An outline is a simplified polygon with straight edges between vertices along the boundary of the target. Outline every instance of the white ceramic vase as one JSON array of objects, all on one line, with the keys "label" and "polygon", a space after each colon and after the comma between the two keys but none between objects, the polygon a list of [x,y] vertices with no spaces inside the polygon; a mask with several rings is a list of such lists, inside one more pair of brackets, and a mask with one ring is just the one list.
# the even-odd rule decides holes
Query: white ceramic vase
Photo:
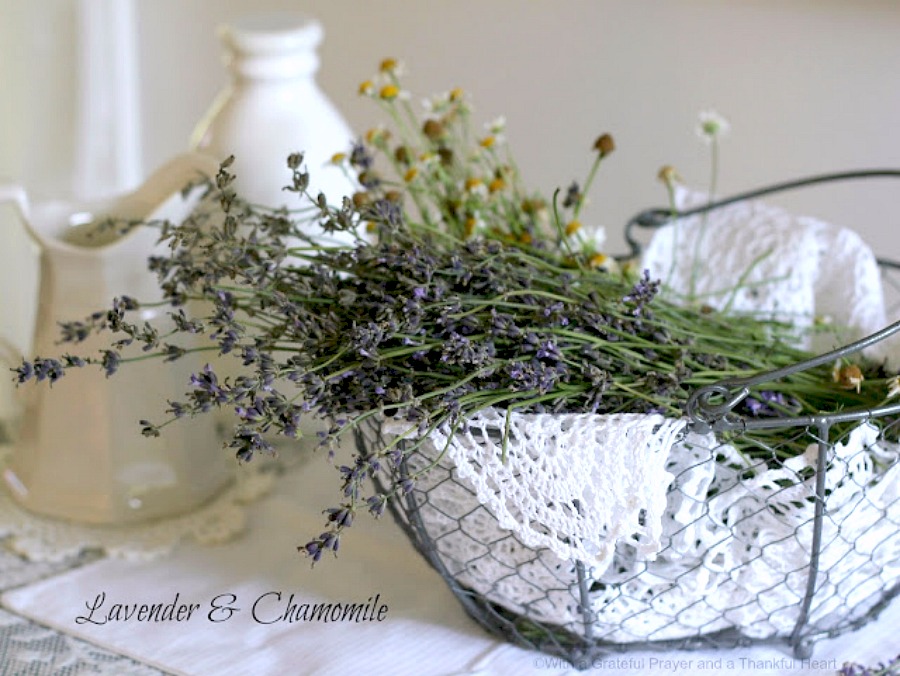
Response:
[{"label": "white ceramic vase", "polygon": [[292,183],[292,172],[287,166],[287,156],[302,151],[311,178],[310,193],[315,196],[321,191],[338,206],[342,197],[353,193],[354,185],[339,168],[331,165],[329,160],[335,153],[347,151],[354,135],[339,112],[320,89],[314,78],[319,62],[316,49],[324,36],[320,23],[299,13],[255,14],[220,28],[219,33],[231,82],[219,95],[194,131],[191,143],[193,147],[223,159],[233,154],[236,158],[232,170],[236,175],[235,188],[240,195],[254,203],[274,208],[285,206],[292,208],[302,205],[297,195],[281,189]]}]

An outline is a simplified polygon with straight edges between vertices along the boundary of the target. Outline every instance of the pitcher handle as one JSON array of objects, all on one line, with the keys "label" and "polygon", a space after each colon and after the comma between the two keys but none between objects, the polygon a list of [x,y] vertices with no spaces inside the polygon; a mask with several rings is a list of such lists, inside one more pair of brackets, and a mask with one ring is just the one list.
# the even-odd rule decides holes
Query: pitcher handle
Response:
[{"label": "pitcher handle", "polygon": [[[10,312],[9,316],[0,317],[0,384],[0,432],[0,438],[11,436],[24,402],[16,393],[11,374],[7,369],[16,367],[24,358],[23,350],[27,348],[33,331],[33,317],[22,317],[20,313],[0,302],[0,312]],[[11,203],[23,225],[23,232],[27,232],[34,254],[31,263],[36,267],[39,263],[39,247],[30,230],[26,225],[30,216],[30,204],[26,191],[20,183],[0,181],[0,203]],[[20,275],[16,275],[17,294],[26,294],[30,290],[34,296],[37,292],[37,284],[32,290]],[[8,234],[0,232],[0,240],[4,241],[6,246],[10,246]],[[0,289],[0,296],[11,292],[9,288]],[[31,308],[31,303],[25,302],[23,308]],[[19,258],[23,263],[25,258]]]},{"label": "pitcher handle", "polygon": [[0,202],[11,202],[18,212],[20,217],[25,221],[29,220],[30,210],[30,205],[26,191],[21,184],[14,182],[6,182],[0,181]]},{"label": "pitcher handle", "polygon": [[128,200],[134,202],[135,215],[142,216],[153,212],[174,195],[178,193],[191,183],[200,180],[215,178],[220,166],[219,160],[209,154],[198,151],[192,151],[174,157],[155,170]]}]

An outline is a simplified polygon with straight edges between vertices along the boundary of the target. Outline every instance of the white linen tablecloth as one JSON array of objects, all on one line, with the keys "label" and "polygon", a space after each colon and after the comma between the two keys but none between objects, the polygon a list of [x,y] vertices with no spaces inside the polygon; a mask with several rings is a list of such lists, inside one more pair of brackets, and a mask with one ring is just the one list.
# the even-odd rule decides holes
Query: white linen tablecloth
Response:
[{"label": "white linen tablecloth", "polygon": [[[385,674],[419,676],[461,674],[575,674],[557,659],[511,646],[488,635],[466,615],[440,577],[419,556],[388,516],[376,522],[361,517],[347,536],[337,559],[325,558],[313,569],[295,547],[320,531],[325,521],[319,510],[336,500],[336,471],[318,457],[282,476],[272,494],[250,508],[248,533],[237,541],[213,547],[184,542],[168,559],[144,563],[105,559],[5,593],[1,603],[9,610],[170,673],[196,676]],[[765,646],[716,652],[645,652],[614,655],[596,662],[592,673],[635,674],[809,674],[833,676],[846,660],[874,665],[899,653],[900,602],[892,604],[878,621],[859,631],[817,644],[813,664],[792,658],[786,648]],[[387,607],[381,622],[291,622],[279,620],[293,595],[295,603],[367,603]],[[172,604],[198,607],[188,618],[184,610],[181,621],[102,621],[115,604]],[[214,604],[239,609],[213,611]],[[252,617],[252,607],[257,598],[257,618]]]}]

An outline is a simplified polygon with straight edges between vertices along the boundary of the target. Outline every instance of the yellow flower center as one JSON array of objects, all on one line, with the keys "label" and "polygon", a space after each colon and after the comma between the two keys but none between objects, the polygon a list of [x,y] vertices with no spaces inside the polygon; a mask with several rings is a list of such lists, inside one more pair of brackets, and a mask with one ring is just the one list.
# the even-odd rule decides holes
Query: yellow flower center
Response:
[{"label": "yellow flower center", "polygon": [[359,85],[358,92],[361,95],[371,95],[374,90],[374,85],[372,81],[366,80]]},{"label": "yellow flower center", "polygon": [[416,167],[412,167],[405,173],[404,177],[404,181],[408,183],[414,180],[418,174],[418,170]]},{"label": "yellow flower center", "polygon": [[346,158],[346,153],[338,152],[333,154],[330,160],[332,164],[338,165],[344,162]]},{"label": "yellow flower center", "polygon": [[495,193],[502,190],[506,187],[506,182],[501,178],[494,178],[489,184],[488,188],[490,193]]},{"label": "yellow flower center", "polygon": [[382,87],[379,93],[380,98],[387,100],[392,100],[397,98],[400,93],[400,88],[393,84],[389,84]]},{"label": "yellow flower center", "polygon": [[393,58],[386,58],[380,62],[380,71],[385,73],[392,72],[397,68],[398,64],[397,60]]},{"label": "yellow flower center", "polygon": [[573,235],[581,229],[582,225],[579,220],[573,220],[566,225],[565,230],[565,235],[569,236]]},{"label": "yellow flower center", "polygon": [[496,141],[495,137],[491,135],[483,138],[479,141],[480,146],[484,148],[489,148],[493,146]]},{"label": "yellow flower center", "polygon": [[476,177],[471,177],[466,180],[465,185],[465,190],[470,191],[474,190],[483,184],[482,180]]},{"label": "yellow flower center", "polygon": [[601,253],[597,253],[590,258],[589,261],[590,266],[595,268],[603,265],[608,259],[606,255]]},{"label": "yellow flower center", "polygon": [[664,165],[659,171],[658,176],[659,180],[666,184],[671,184],[678,181],[679,177],[675,168],[670,165]]},{"label": "yellow flower center", "polygon": [[546,206],[542,200],[538,199],[524,199],[521,205],[523,212],[529,215],[534,215],[544,210]]},{"label": "yellow flower center", "polygon": [[615,150],[615,144],[613,138],[610,134],[603,134],[595,140],[594,149],[600,153],[601,157],[604,157]]},{"label": "yellow flower center", "polygon": [[422,130],[425,136],[430,139],[435,140],[440,139],[445,133],[444,127],[441,122],[435,119],[427,119],[423,125]]},{"label": "yellow flower center", "polygon": [[848,389],[855,389],[858,393],[864,378],[861,370],[857,365],[851,364],[836,368],[833,372],[833,377],[840,387]]},{"label": "yellow flower center", "polygon": [[450,91],[449,96],[449,101],[454,102],[460,101],[463,97],[464,93],[463,89],[456,87]]}]

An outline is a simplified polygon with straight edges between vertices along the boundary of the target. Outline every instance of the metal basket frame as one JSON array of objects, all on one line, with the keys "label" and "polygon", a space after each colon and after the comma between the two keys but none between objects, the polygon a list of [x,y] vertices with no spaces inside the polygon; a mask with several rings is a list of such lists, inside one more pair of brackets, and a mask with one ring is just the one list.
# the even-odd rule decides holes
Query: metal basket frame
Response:
[{"label": "metal basket frame", "polygon": [[[804,416],[771,418],[749,418],[735,412],[735,408],[750,394],[750,389],[857,353],[900,332],[900,321],[874,334],[828,353],[776,370],[742,378],[729,378],[696,390],[689,398],[686,409],[690,430],[700,433],[742,432],[757,429],[804,429],[818,445],[815,480],[813,532],[805,590],[800,605],[798,618],[791,633],[763,639],[751,638],[733,628],[676,639],[639,641],[624,643],[605,641],[594,636],[587,567],[581,562],[574,562],[578,608],[582,618],[582,634],[566,636],[531,620],[527,624],[542,629],[538,640],[523,628],[522,618],[461,584],[447,567],[424,521],[414,492],[388,504],[395,520],[420,553],[443,578],[468,614],[489,632],[518,645],[561,657],[577,668],[589,667],[594,661],[611,653],[645,649],[688,649],[741,647],[759,643],[787,645],[798,659],[810,658],[816,641],[859,628],[875,618],[900,592],[900,583],[887,590],[865,615],[824,632],[809,624],[809,615],[819,581],[823,526],[827,500],[825,475],[832,427],[840,422],[860,422],[900,414],[900,403],[880,407]],[[619,259],[635,258],[643,248],[635,235],[635,228],[655,229],[680,218],[702,214],[734,203],[785,190],[843,180],[900,177],[900,170],[863,170],[822,175],[782,183],[743,193],[693,209],[679,212],[660,208],[644,210],[629,220],[625,228],[625,238],[632,251]],[[379,426],[373,425],[364,431],[356,430],[356,442],[361,453],[383,440]],[[405,458],[397,470],[399,479],[408,478],[409,469]],[[883,269],[900,269],[900,263],[878,258]],[[376,489],[382,491],[387,488],[382,477],[375,476]]]}]

